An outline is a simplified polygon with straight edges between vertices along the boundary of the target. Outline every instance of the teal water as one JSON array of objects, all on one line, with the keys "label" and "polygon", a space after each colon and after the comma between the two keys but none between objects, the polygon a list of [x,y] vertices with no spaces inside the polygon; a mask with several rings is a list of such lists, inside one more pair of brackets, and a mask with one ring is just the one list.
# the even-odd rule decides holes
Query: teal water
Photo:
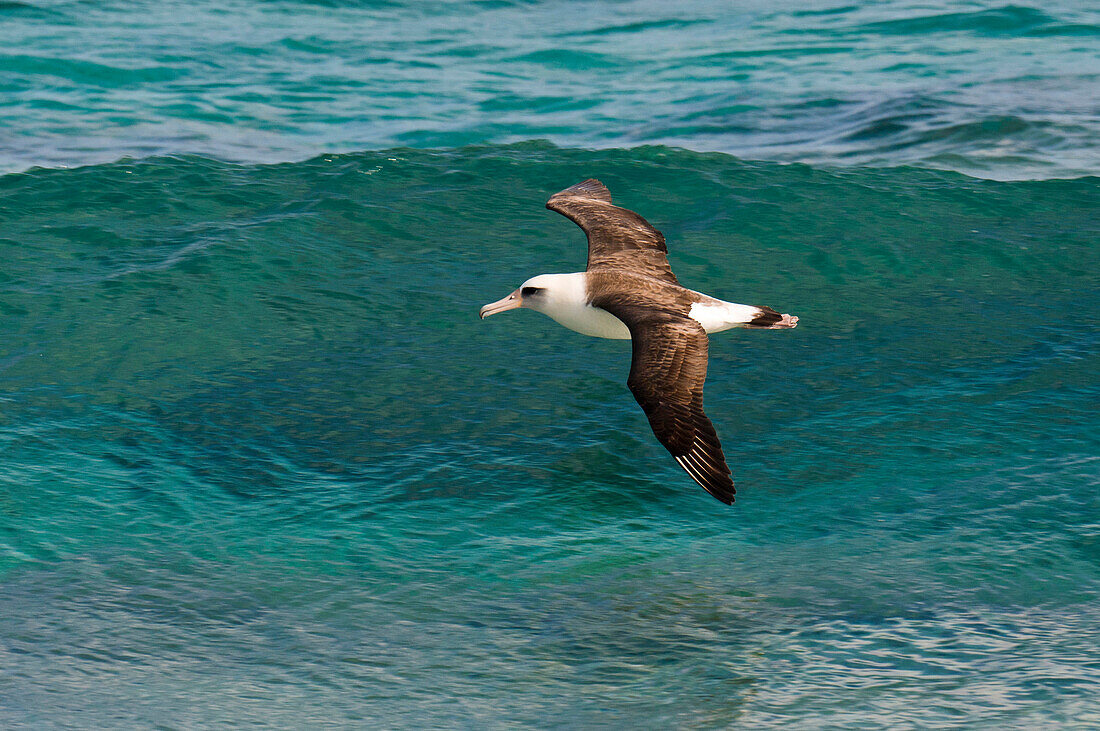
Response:
[{"label": "teal water", "polygon": [[[1084,5],[905,4],[659,8],[655,3],[259,3],[197,4],[0,2],[0,312],[0,728],[762,728],[1082,728],[1100,725],[1100,287],[1096,13]],[[697,488],[656,441],[625,385],[630,344],[582,337],[526,310],[479,321],[476,310],[534,274],[583,268],[584,235],[543,205],[550,193],[593,175],[664,232],[681,282],[725,299],[770,305],[802,318],[795,331],[733,331],[713,337],[706,400],[738,483],[738,502],[726,508]]]},{"label": "teal water", "polygon": [[[396,150],[321,157],[304,163],[248,167],[196,158],[160,159],[2,177],[4,247],[0,521],[4,546],[0,622],[6,724],[149,725],[368,723],[387,726],[836,724],[1036,726],[1097,720],[1100,554],[1096,405],[1098,400],[1097,179],[1003,183],[914,170],[828,172],[661,148],[592,152],[528,144],[439,151]],[[623,203],[645,212],[666,233],[680,280],[726,298],[779,305],[803,317],[797,331],[728,332],[712,342],[707,408],[724,438],[741,492],[729,509],[696,488],[655,441],[624,384],[630,345],[580,337],[529,311],[478,321],[475,310],[533,273],[583,267],[583,237],[569,221],[541,208],[548,191],[597,171]]]}]

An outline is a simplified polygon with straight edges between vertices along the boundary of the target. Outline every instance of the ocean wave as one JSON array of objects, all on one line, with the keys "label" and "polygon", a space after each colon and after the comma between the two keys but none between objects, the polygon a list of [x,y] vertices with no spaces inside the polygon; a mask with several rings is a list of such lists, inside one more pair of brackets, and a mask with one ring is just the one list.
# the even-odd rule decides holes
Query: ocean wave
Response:
[{"label": "ocean wave", "polygon": [[[239,164],[190,155],[0,175],[0,599],[1,657],[12,702],[0,703],[0,725],[211,725],[410,725],[701,725],[809,723],[946,725],[961,719],[1046,727],[1093,712],[1097,613],[1096,418],[1100,178],[1012,182],[982,180],[947,171],[755,162],[661,146],[588,151],[538,141],[437,150],[407,148],[334,154],[278,165]],[[527,310],[480,322],[477,309],[537,272],[581,270],[586,258],[583,232],[543,206],[549,194],[591,175],[665,233],[672,265],[683,284],[728,299],[780,307],[802,318],[793,332],[735,331],[711,338],[706,402],[738,481],[738,503],[728,509],[697,489],[655,440],[626,385],[630,345],[580,337]]]}]

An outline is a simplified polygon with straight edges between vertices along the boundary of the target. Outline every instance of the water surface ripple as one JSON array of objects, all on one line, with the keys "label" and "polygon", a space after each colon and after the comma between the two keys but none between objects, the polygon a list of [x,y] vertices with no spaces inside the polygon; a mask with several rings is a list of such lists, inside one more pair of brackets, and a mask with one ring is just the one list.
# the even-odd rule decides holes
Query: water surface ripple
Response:
[{"label": "water surface ripple", "polygon": [[255,163],[299,160],[323,153],[404,146],[443,147],[545,138],[563,146],[607,148],[657,143],[733,153],[740,157],[837,165],[923,165],[992,178],[1072,177],[1100,172],[1100,13],[1093,1],[1057,0],[1040,5],[902,0],[883,2],[744,2],[632,0],[610,3],[562,0],[398,3],[349,0],[180,2],[64,0],[0,4],[0,170],[78,165],[159,154],[193,153]]}]

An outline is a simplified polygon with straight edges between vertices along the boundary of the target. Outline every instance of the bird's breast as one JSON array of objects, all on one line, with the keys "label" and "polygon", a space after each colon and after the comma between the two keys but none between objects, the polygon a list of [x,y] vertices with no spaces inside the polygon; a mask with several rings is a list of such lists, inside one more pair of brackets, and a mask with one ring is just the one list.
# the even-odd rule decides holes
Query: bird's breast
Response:
[{"label": "bird's breast", "polygon": [[620,320],[606,311],[584,303],[564,303],[557,306],[545,308],[544,313],[563,326],[567,328],[588,336],[610,339],[630,339],[631,335],[625,324]]}]

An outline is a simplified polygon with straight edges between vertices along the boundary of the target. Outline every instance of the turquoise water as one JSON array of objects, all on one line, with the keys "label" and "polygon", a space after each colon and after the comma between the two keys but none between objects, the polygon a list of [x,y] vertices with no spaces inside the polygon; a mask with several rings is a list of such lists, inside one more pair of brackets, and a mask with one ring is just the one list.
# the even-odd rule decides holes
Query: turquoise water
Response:
[{"label": "turquoise water", "polygon": [[438,147],[548,139],[561,146],[611,148],[658,144],[731,153],[741,158],[870,165],[921,164],[995,178],[1072,177],[1100,170],[1100,7],[1088,0],[1018,3],[891,0],[886,2],[750,0],[734,4],[718,0],[601,2],[508,0],[398,2],[393,0],[226,0],[220,3],[136,0],[6,0],[0,4],[0,170],[69,166],[184,152],[248,162],[285,162],[327,153],[406,146]]},{"label": "turquoise water", "polygon": [[[0,372],[0,725],[6,728],[385,727],[964,727],[1033,728],[1100,725],[1100,384],[1100,216],[1095,13],[1081,6],[882,4],[778,12],[759,5],[726,15],[703,3],[673,15],[654,4],[248,3],[181,5],[11,2],[0,5],[0,126]],[[525,310],[479,321],[476,310],[534,274],[583,267],[582,232],[542,206],[550,193],[592,175],[664,232],[681,282],[725,299],[770,305],[802,318],[796,331],[730,331],[712,339],[707,402],[738,484],[738,502],[726,508],[696,487],[654,439],[625,385],[630,344],[581,337]],[[803,52],[826,37],[849,37],[850,50]]]}]

